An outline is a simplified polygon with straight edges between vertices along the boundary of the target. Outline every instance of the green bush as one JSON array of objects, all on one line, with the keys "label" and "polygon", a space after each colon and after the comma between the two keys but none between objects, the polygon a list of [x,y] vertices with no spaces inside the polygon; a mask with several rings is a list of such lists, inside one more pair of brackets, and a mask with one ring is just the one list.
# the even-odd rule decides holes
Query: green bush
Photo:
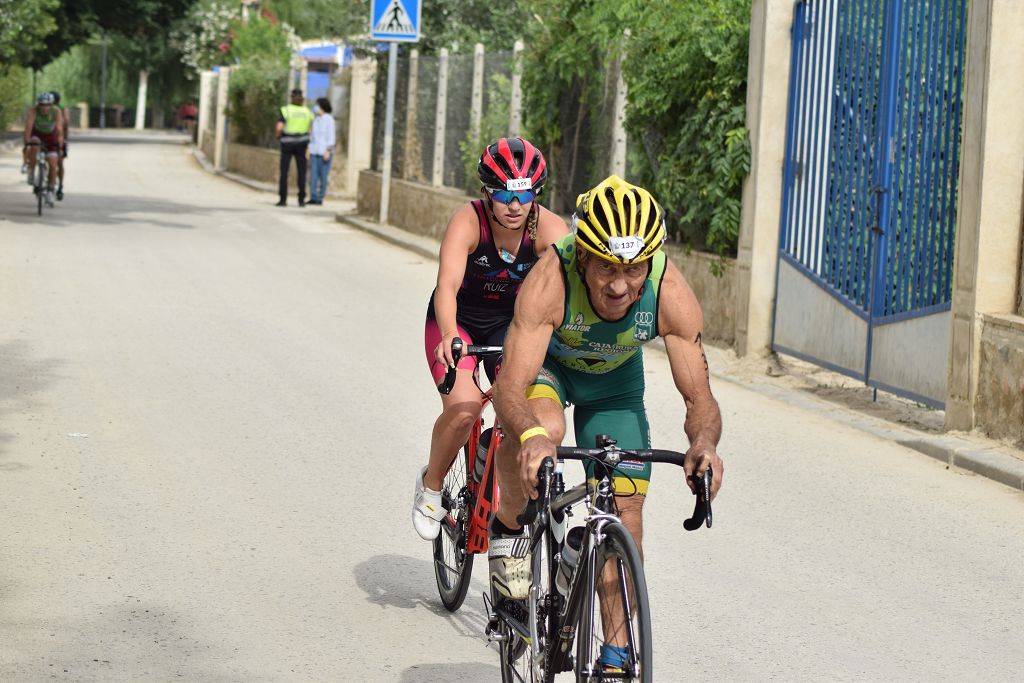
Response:
[{"label": "green bush", "polygon": [[0,68],[0,133],[7,130],[13,124],[19,121],[27,104],[26,94],[28,93],[29,81],[27,69],[19,67]]},{"label": "green bush", "polygon": [[643,30],[635,30],[628,41],[624,74],[628,89],[626,128],[642,153],[635,156],[635,181],[649,188],[664,205],[673,219],[676,236],[684,242],[724,255],[735,255],[739,230],[742,181],[749,170],[750,156],[745,111],[749,16],[748,0],[680,0],[670,6],[650,2],[643,14]]},{"label": "green bush", "polygon": [[237,22],[232,30],[230,55],[241,64],[231,72],[227,113],[235,132],[235,139],[241,143],[269,147],[274,145],[274,130],[287,85],[291,53],[297,46],[294,33],[287,25],[270,19],[255,18],[247,22]]},{"label": "green bush", "polygon": [[742,182],[749,169],[749,148],[745,117],[749,0],[677,0],[669,4],[642,0],[530,0],[531,10],[541,28],[532,35],[524,53],[523,91],[526,126],[533,140],[547,155],[552,168],[552,187],[560,196],[556,210],[569,210],[575,193],[600,181],[606,172],[611,104],[614,98],[612,78],[619,60],[628,91],[625,124],[630,140],[626,179],[649,189],[667,210],[671,238],[722,255],[735,255],[738,238]]},{"label": "green bush", "polygon": [[274,132],[279,110],[287,84],[288,68],[264,58],[253,58],[232,70],[229,82],[229,95],[226,113],[234,129],[235,139],[240,143],[272,148],[275,138]]}]

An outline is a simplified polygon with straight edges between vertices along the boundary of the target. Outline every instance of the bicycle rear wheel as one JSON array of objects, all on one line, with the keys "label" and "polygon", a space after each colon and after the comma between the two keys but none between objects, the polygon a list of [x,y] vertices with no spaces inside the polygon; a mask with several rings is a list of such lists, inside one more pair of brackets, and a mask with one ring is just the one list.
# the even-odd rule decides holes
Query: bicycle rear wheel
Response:
[{"label": "bicycle rear wheel", "polygon": [[[652,679],[652,653],[650,609],[645,578],[639,552],[632,536],[624,526],[618,523],[611,523],[603,528],[604,540],[595,550],[595,590],[585,596],[578,629],[576,668],[578,682],[591,682],[619,680],[649,683]],[[626,654],[621,667],[614,668],[606,667],[601,663],[601,649],[605,644],[623,648]],[[605,602],[600,602],[596,588],[599,584],[605,587]]]},{"label": "bicycle rear wheel", "polygon": [[467,444],[454,459],[444,479],[442,490],[442,502],[448,513],[441,523],[441,531],[433,543],[434,571],[439,594],[446,609],[453,612],[459,609],[464,602],[470,583],[474,556],[466,553],[466,536],[473,505],[468,486],[468,474],[471,470],[473,460]]}]

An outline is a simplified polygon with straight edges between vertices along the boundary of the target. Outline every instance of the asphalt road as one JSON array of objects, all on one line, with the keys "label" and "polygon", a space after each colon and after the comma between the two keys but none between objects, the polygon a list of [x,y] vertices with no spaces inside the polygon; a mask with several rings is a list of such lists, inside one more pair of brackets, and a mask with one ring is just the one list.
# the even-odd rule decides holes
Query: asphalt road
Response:
[{"label": "asphalt road", "polygon": [[[78,139],[70,151],[66,200],[38,219],[15,153],[0,151],[0,680],[166,680],[497,681],[496,653],[482,639],[485,561],[481,560],[464,610],[449,616],[436,597],[428,545],[415,536],[408,519],[413,475],[425,460],[428,431],[439,407],[422,358],[421,324],[437,264],[334,222],[332,206],[278,209],[275,198],[206,174],[174,138],[105,135]],[[647,508],[646,561],[654,613],[656,680],[1020,680],[1024,656],[1024,494],[982,478],[947,469],[928,457],[725,381],[714,382],[725,421],[726,480],[712,531],[684,533],[680,522],[692,505],[677,469],[658,467]],[[646,355],[654,444],[682,447],[682,408],[661,352]]]}]

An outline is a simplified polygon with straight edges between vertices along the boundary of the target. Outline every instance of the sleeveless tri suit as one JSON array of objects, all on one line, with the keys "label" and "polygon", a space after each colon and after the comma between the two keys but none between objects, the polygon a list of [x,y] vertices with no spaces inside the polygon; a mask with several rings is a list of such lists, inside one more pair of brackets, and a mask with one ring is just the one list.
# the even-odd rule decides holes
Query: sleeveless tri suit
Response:
[{"label": "sleeveless tri suit", "polygon": [[[478,246],[467,258],[465,275],[456,296],[457,305],[456,318],[460,336],[467,344],[486,345],[501,345],[514,312],[515,300],[523,280],[537,261],[534,244],[526,227],[522,229],[521,241],[515,258],[510,262],[501,257],[493,238],[482,199],[471,202],[477,216],[480,233]],[[436,319],[432,292],[426,315],[425,348],[427,359],[436,380],[444,373],[444,368],[436,363],[433,352],[442,337]],[[494,362],[488,359],[485,368],[490,379],[494,379]],[[468,358],[459,367],[472,368],[476,366],[475,359]]]},{"label": "sleeveless tri suit", "polygon": [[[644,380],[642,346],[658,335],[658,310],[660,290],[666,267],[666,255],[659,251],[652,257],[650,271],[638,299],[624,316],[616,321],[603,320],[592,308],[587,288],[578,271],[576,237],[570,233],[553,246],[561,260],[565,296],[563,321],[553,334],[543,367],[536,381],[527,391],[527,398],[550,398],[564,405],[573,404],[576,444],[585,447],[592,447],[598,434],[610,434],[622,448],[650,448],[649,426],[644,405]],[[615,477],[616,492],[646,494],[650,477],[650,464],[624,462]]]}]

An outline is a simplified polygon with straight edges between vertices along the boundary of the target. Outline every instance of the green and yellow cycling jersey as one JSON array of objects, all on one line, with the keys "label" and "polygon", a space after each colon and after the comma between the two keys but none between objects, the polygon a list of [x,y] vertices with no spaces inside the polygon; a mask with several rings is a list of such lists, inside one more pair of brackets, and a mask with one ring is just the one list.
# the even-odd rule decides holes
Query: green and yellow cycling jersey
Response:
[{"label": "green and yellow cycling jersey", "polygon": [[640,296],[623,318],[617,321],[606,321],[599,317],[592,308],[586,287],[577,268],[577,247],[574,234],[569,234],[553,245],[560,257],[565,288],[565,313],[561,326],[556,329],[549,344],[548,355],[562,365],[571,369],[590,374],[604,374],[622,365],[639,352],[640,347],[658,335],[657,322],[659,293],[666,266],[666,255],[660,251],[651,258],[651,268]]}]

